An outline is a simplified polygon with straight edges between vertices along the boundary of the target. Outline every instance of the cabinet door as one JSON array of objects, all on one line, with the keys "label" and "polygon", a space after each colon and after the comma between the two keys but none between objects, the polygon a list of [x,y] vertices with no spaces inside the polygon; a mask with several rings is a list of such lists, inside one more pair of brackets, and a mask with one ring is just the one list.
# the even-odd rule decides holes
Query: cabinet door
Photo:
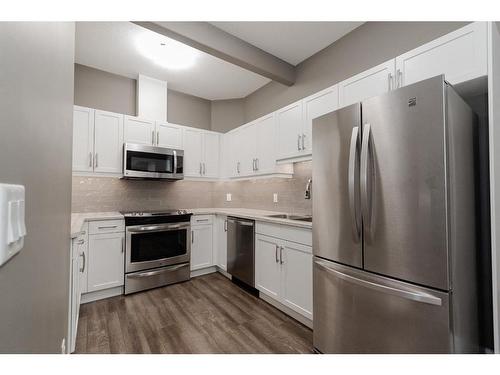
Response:
[{"label": "cabinet door", "polygon": [[255,151],[256,149],[255,145],[256,139],[256,128],[253,124],[249,124],[240,130],[238,136],[237,143],[235,144],[238,149],[239,172],[238,176],[249,176],[255,173],[254,168]]},{"label": "cabinet door", "polygon": [[204,268],[209,267],[213,265],[213,259],[212,255],[213,249],[212,225],[199,225],[191,227],[191,271]]},{"label": "cabinet door", "polygon": [[188,177],[202,177],[202,167],[203,143],[203,132],[199,130],[191,129],[184,129],[184,175]]},{"label": "cabinet door", "polygon": [[162,147],[177,149],[183,149],[182,134],[182,127],[178,125],[167,123],[160,122],[156,122],[156,145]]},{"label": "cabinet door", "polygon": [[95,110],[95,141],[94,172],[115,173],[119,174],[123,173],[122,162],[123,164],[123,115],[105,111]]},{"label": "cabinet door", "polygon": [[153,145],[156,143],[155,126],[155,122],[150,120],[145,119],[133,116],[124,116],[124,138],[126,143],[135,143],[140,144]]},{"label": "cabinet door", "polygon": [[227,217],[223,216],[216,216],[215,239],[216,248],[214,248],[215,261],[217,266],[225,271],[227,270]]},{"label": "cabinet door", "polygon": [[204,135],[204,144],[203,151],[204,149],[203,168],[203,177],[217,178],[219,175],[219,134],[215,133],[207,132]]},{"label": "cabinet door", "polygon": [[476,78],[487,75],[487,22],[475,22],[415,49],[396,58],[396,65],[399,83],[399,87],[410,84],[439,75],[444,74],[446,80],[452,84],[456,84]]},{"label": "cabinet door", "polygon": [[279,250],[280,242],[274,238],[256,234],[255,239],[255,285],[258,290],[271,297],[278,300],[280,297],[280,286],[281,282],[280,278],[281,268],[279,261]]},{"label": "cabinet door", "polygon": [[301,143],[303,114],[303,109],[302,100],[277,111],[276,114],[277,145],[277,159],[279,160],[293,157],[301,155]]},{"label": "cabinet door", "polygon": [[391,90],[394,86],[395,62],[395,58],[359,74],[339,83],[339,107],[343,107],[363,100],[375,96],[382,94]]},{"label": "cabinet door", "polygon": [[231,177],[238,177],[242,176],[242,162],[243,158],[246,158],[245,154],[247,153],[244,149],[245,142],[243,137],[245,136],[244,128],[239,128],[233,132],[230,138],[231,145],[229,146],[231,150],[231,164],[230,168],[231,172]]},{"label": "cabinet door", "polygon": [[303,135],[303,143],[302,152],[304,155],[312,153],[312,123],[313,119],[338,109],[338,86],[334,85],[303,100],[304,112]]},{"label": "cabinet door", "polygon": [[281,256],[282,266],[282,294],[281,299],[282,303],[299,313],[312,320],[313,287],[312,274],[312,251],[311,247],[287,241],[284,241]]},{"label": "cabinet door", "polygon": [[276,162],[276,132],[275,115],[271,114],[256,121],[254,126],[256,150],[255,156],[257,160],[256,161],[257,174],[269,174],[275,172]]},{"label": "cabinet door", "polygon": [[88,265],[88,292],[91,292],[123,285],[124,283],[124,233],[111,233],[109,234],[89,235],[89,245],[88,252],[89,256]]},{"label": "cabinet door", "polygon": [[74,106],[73,125],[73,171],[78,172],[93,172],[94,121],[95,112],[93,109],[84,107]]},{"label": "cabinet door", "polygon": [[225,178],[234,177],[236,174],[235,162],[235,158],[233,154],[233,136],[234,132],[229,133],[225,133],[220,136],[221,147],[220,162],[219,160],[220,170],[220,177]]}]

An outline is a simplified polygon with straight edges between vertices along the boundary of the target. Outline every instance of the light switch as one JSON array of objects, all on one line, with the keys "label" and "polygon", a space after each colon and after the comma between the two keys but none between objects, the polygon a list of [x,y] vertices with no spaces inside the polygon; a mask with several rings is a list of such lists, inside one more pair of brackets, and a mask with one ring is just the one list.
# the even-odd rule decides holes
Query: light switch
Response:
[{"label": "light switch", "polygon": [[0,184],[0,266],[6,262],[21,250],[24,245],[24,238],[27,233],[25,222],[25,189],[23,185]]},{"label": "light switch", "polygon": [[278,203],[278,195],[279,194],[275,193],[273,195],[273,201],[274,203]]}]

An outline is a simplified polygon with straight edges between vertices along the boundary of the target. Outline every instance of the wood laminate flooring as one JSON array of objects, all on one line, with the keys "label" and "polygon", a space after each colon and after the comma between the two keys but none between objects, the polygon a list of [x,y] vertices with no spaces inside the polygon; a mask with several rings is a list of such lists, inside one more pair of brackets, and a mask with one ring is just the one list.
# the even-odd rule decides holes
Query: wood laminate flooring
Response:
[{"label": "wood laminate flooring", "polygon": [[191,279],[187,282],[168,286],[126,296],[120,296],[81,305],[76,346],[76,353],[312,353],[312,331],[267,303],[243,290],[218,273],[215,273]]}]

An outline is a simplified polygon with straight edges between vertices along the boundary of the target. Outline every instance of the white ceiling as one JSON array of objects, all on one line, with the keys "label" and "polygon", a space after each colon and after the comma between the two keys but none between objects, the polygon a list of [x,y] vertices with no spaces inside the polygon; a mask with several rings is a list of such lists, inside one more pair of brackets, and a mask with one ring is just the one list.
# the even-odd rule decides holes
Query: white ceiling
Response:
[{"label": "white ceiling", "polygon": [[339,39],[362,24],[364,22],[211,22],[211,24],[257,47],[295,66],[306,59]]},{"label": "white ceiling", "polygon": [[169,88],[210,100],[241,98],[246,96],[271,81],[259,75],[200,51],[195,66],[185,70],[169,70],[158,65],[141,54],[136,47],[135,40],[143,33],[154,33],[137,25],[127,22],[76,22],[76,33],[75,61],[80,64],[131,78],[136,79],[139,73],[163,80],[168,81]]}]

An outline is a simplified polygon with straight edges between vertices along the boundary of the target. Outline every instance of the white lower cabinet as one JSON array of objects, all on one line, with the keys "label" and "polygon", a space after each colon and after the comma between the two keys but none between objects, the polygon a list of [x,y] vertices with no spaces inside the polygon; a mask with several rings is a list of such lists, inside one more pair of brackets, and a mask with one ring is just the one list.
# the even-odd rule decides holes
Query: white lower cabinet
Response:
[{"label": "white lower cabinet", "polygon": [[255,277],[256,287],[259,291],[312,321],[312,247],[308,245],[297,243],[284,239],[277,238],[261,234],[256,234],[255,243]]},{"label": "white lower cabinet", "polygon": [[88,258],[87,291],[90,292],[121,286],[124,284],[124,232],[99,234],[89,235]]},{"label": "white lower cabinet", "polygon": [[215,217],[214,232],[214,245],[213,252],[215,264],[216,266],[225,271],[227,271],[227,217],[225,216],[218,215]]},{"label": "white lower cabinet", "polygon": [[[193,271],[213,266],[213,226],[211,222],[206,224],[196,224],[191,226],[191,256],[190,269]],[[191,221],[196,220],[196,217]]]}]

